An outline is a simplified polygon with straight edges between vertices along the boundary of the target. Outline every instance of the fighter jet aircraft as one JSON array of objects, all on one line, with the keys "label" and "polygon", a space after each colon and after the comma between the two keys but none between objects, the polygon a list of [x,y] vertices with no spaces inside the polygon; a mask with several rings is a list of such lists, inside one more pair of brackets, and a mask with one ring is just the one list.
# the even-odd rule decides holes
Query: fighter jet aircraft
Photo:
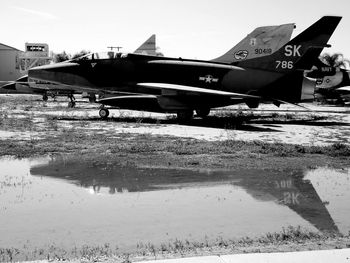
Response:
[{"label": "fighter jet aircraft", "polygon": [[[220,107],[244,102],[250,107],[258,107],[259,103],[265,101],[271,101],[277,105],[284,102],[295,103],[307,100],[313,100],[315,83],[304,77],[303,71],[310,69],[319,56],[324,47],[329,46],[328,41],[342,17],[330,16],[325,16],[286,44],[276,52],[270,55],[236,62],[230,64],[188,59],[117,53],[113,58],[104,54],[98,53],[90,54],[81,58],[64,63],[33,68],[29,71],[29,77],[34,80],[45,81],[59,84],[68,88],[80,89],[84,91],[118,93],[118,96],[100,99],[99,103],[115,107],[146,111],[161,112],[176,112],[179,119],[187,120],[193,117],[194,109],[200,117],[204,117],[209,114],[211,108]],[[102,118],[108,117],[109,112],[107,108],[102,108],[99,113]]]},{"label": "fighter jet aircraft", "polygon": [[308,77],[316,79],[316,87],[315,92],[318,99],[325,100],[335,100],[346,104],[350,102],[350,71],[343,68],[339,68],[328,65],[319,60],[316,65],[313,66],[312,70],[305,73]]},{"label": "fighter jet aircraft", "polygon": [[317,80],[316,91],[318,98],[324,100],[334,100],[342,104],[349,104],[350,100],[350,72],[344,69],[340,69],[335,71],[334,75],[328,75],[321,78]]},{"label": "fighter jet aircraft", "polygon": [[[259,27],[255,29],[237,44],[226,53],[220,57],[213,60],[214,62],[231,63],[252,58],[265,56],[275,52],[286,43],[290,40],[295,24],[292,23],[275,26],[267,26]],[[28,76],[26,75],[13,82],[8,83],[4,86],[3,93],[39,94],[42,94],[44,102],[48,100],[48,96],[54,98],[59,95],[68,96],[70,99],[68,106],[70,108],[75,106],[74,96],[71,89],[64,90],[59,89],[60,85],[47,82],[28,82]],[[150,38],[145,41],[134,53],[159,56],[161,53],[157,52],[156,47],[156,37],[154,33]],[[96,102],[96,97],[94,93],[83,92],[84,97],[88,97],[90,102]],[[103,94],[99,94],[105,97],[109,95]]]}]

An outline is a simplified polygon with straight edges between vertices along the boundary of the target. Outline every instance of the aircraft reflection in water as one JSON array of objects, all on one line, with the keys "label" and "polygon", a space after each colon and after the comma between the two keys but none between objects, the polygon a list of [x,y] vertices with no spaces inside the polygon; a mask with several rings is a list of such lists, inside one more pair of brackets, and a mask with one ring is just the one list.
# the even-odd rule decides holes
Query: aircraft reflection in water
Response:
[{"label": "aircraft reflection in water", "polygon": [[327,232],[340,233],[325,205],[309,180],[304,180],[304,171],[263,171],[263,175],[260,170],[223,171],[201,171],[166,169],[144,169],[132,167],[124,167],[112,164],[90,163],[88,165],[86,161],[68,160],[63,157],[52,160],[47,164],[32,167],[30,173],[35,176],[44,176],[61,179],[73,184],[87,188],[93,189],[94,193],[99,193],[104,192],[104,188],[108,188],[109,194],[113,194],[127,192],[140,192],[191,187],[195,187],[230,184],[244,189],[250,195],[257,200],[266,202],[271,201],[283,206],[288,207],[319,230],[323,232]]}]

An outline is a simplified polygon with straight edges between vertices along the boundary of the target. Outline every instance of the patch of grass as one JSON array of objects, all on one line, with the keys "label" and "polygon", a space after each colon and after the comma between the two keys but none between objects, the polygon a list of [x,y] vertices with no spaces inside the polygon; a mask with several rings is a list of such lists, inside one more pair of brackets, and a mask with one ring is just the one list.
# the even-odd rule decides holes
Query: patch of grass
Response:
[{"label": "patch of grass", "polygon": [[[52,152],[56,153],[75,152],[80,154],[85,151],[96,152],[94,153],[108,152],[114,154],[161,154],[170,153],[182,158],[188,158],[185,156],[198,156],[202,155],[211,156],[216,159],[221,155],[232,155],[232,157],[249,158],[260,156],[263,158],[270,157],[299,157],[317,155],[346,158],[350,156],[350,146],[341,143],[337,143],[329,146],[307,146],[286,144],[277,142],[275,143],[268,143],[260,141],[256,141],[248,142],[231,139],[222,141],[207,141],[192,139],[176,138],[168,136],[155,136],[147,134],[138,135],[126,133],[120,133],[112,137],[107,133],[101,133],[97,132],[91,133],[83,132],[76,126],[67,127],[59,129],[56,125],[56,121],[52,119],[52,123],[49,124],[53,130],[59,130],[59,134],[47,135],[43,138],[33,136],[30,140],[0,140],[0,146],[2,150],[0,155],[13,155],[17,157],[33,156]],[[26,127],[32,127],[29,120]]]},{"label": "patch of grass", "polygon": [[291,244],[298,245],[302,250],[320,248],[318,244],[323,244],[328,243],[327,248],[344,248],[350,246],[350,235],[345,236],[337,233],[323,233],[314,232],[298,227],[293,227],[289,226],[278,232],[268,233],[259,237],[255,238],[246,237],[229,239],[221,237],[211,240],[207,237],[201,240],[176,239],[172,241],[161,243],[157,245],[150,242],[144,243],[140,242],[135,245],[135,249],[131,252],[125,253],[119,248],[117,244],[111,244],[107,243],[99,246],[84,245],[80,247],[74,247],[70,249],[63,249],[55,245],[50,245],[39,248],[29,248],[25,246],[22,248],[0,248],[0,261],[42,260],[55,261],[77,260],[81,262],[99,262],[103,261],[114,262],[129,262],[142,259],[154,259],[172,257],[180,257],[198,255],[231,254],[247,252],[262,252],[266,248],[271,246],[276,250],[281,251],[281,245],[285,245],[289,248]]},{"label": "patch of grass", "polygon": [[46,124],[50,130],[52,130],[57,131],[58,129],[58,121],[57,117],[53,116],[47,116],[46,119]]},{"label": "patch of grass", "polygon": [[350,146],[342,143],[335,143],[330,146],[326,147],[327,151],[327,154],[331,156],[338,157],[345,157],[350,156]]},{"label": "patch of grass", "polygon": [[[269,246],[273,245],[278,246],[282,244],[303,244],[310,241],[316,243],[327,240],[335,240],[339,238],[344,238],[348,240],[350,236],[345,236],[338,233],[324,233],[324,234],[303,229],[300,227],[294,227],[290,226],[282,229],[280,232],[268,233],[256,238],[244,237],[236,239],[234,238],[230,239],[226,239],[220,236],[211,242],[206,236],[203,241],[195,241],[174,239],[174,241],[167,243],[161,243],[158,247],[151,243],[143,244],[138,244],[138,253],[145,255],[152,255],[155,257],[166,254],[179,254],[182,256],[189,254],[197,253],[200,251],[209,251],[213,250],[217,251],[219,250],[231,253],[238,251],[243,247],[258,247],[262,248],[265,246]],[[347,243],[342,245],[346,247]]]}]

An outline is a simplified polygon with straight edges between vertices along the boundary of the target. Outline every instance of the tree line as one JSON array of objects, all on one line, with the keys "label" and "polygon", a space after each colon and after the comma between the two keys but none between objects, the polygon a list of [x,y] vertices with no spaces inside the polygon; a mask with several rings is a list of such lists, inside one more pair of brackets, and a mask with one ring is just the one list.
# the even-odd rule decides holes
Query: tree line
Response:
[{"label": "tree line", "polygon": [[64,51],[60,53],[54,53],[53,56],[53,62],[56,63],[62,62],[68,60],[77,58],[85,55],[91,53],[90,51],[85,50],[81,50],[81,51],[72,55]]}]

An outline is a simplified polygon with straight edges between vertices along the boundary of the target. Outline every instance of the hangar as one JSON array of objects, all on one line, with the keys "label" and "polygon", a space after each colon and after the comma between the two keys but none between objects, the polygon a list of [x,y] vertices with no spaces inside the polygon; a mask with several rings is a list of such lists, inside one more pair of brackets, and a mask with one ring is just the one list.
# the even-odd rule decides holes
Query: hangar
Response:
[{"label": "hangar", "polygon": [[13,81],[17,79],[22,76],[27,74],[29,69],[33,67],[38,66],[49,64],[52,59],[49,55],[49,49],[48,44],[42,43],[25,43],[25,51],[22,51],[7,45],[0,43],[0,82]]},{"label": "hangar", "polygon": [[11,81],[15,80],[24,74],[20,72],[20,66],[19,59],[22,55],[24,52],[13,47],[0,43],[0,81]]}]

